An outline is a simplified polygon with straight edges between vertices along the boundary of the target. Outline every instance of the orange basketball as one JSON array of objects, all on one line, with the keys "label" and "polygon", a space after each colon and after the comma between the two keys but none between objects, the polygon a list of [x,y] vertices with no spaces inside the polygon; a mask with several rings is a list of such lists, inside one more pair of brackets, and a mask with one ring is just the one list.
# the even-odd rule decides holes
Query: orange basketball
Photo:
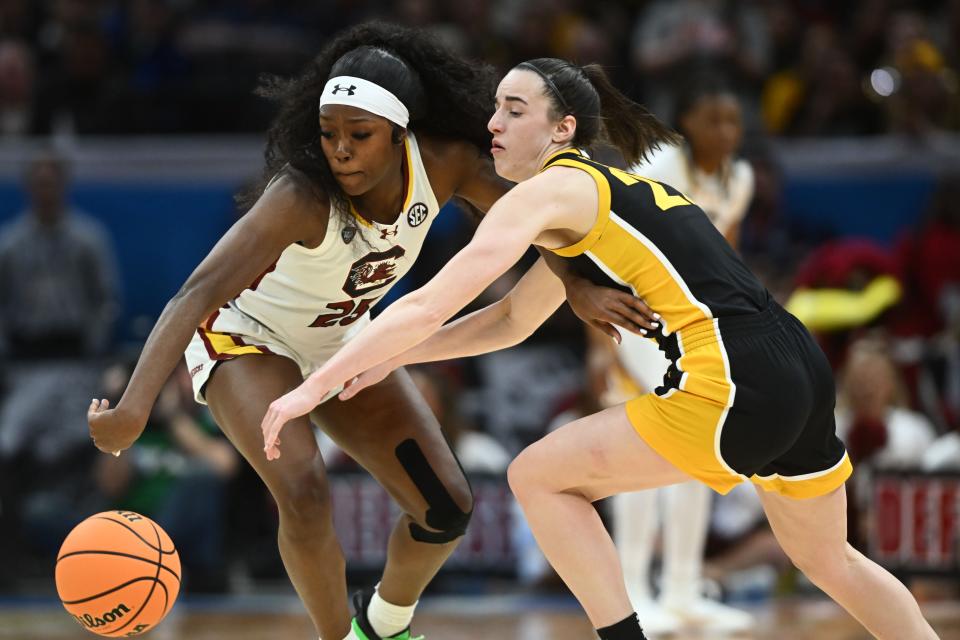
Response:
[{"label": "orange basketball", "polygon": [[81,626],[96,634],[112,637],[129,637],[139,635],[155,627],[171,609],[179,592],[181,567],[178,553],[166,532],[149,518],[130,511],[110,511],[91,516],[76,526],[61,545],[56,564],[55,577],[58,594],[65,608]]}]

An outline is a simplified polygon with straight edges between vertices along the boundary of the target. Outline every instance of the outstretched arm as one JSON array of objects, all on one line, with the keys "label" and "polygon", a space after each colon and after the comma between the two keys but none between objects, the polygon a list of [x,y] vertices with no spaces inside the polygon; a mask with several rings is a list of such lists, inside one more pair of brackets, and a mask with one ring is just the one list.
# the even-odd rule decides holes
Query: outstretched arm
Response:
[{"label": "outstretched arm", "polygon": [[289,177],[281,177],[269,187],[250,211],[225,234],[164,309],[148,338],[123,396],[114,409],[109,409],[109,401],[94,399],[88,407],[88,425],[96,446],[103,451],[116,452],[128,448],[141,434],[157,397],[174,367],[180,363],[182,355],[197,327],[216,309],[247,286],[273,262],[289,244],[302,239],[306,230],[321,238],[326,227],[327,211]]},{"label": "outstretched arm", "polygon": [[411,364],[473,356],[511,347],[522,342],[550,317],[564,300],[564,289],[561,283],[541,258],[527,272],[505,297],[497,302],[446,325],[423,342],[352,379],[347,387],[338,397],[345,401],[365,388],[382,380],[396,368]]},{"label": "outstretched arm", "polygon": [[[271,404],[262,424],[267,459],[274,459],[280,455],[276,440],[285,422],[311,411],[329,391],[360,374],[406,351],[426,339],[516,262],[545,229],[565,224],[571,209],[577,205],[533,184],[535,179],[512,190],[495,204],[479,226],[471,242],[447,263],[429,283],[395,302],[296,389]],[[591,211],[589,204],[579,210]]]},{"label": "outstretched arm", "polygon": [[[538,246],[541,255],[554,273],[563,283],[571,310],[585,323],[598,329],[619,343],[621,338],[617,327],[642,335],[657,328],[659,318],[640,298],[613,288],[595,285],[589,281],[576,275],[560,257]],[[479,153],[474,146],[461,142],[454,157],[460,162],[447,162],[463,168],[455,194],[483,212],[488,211],[513,185],[496,174],[491,157]]]}]

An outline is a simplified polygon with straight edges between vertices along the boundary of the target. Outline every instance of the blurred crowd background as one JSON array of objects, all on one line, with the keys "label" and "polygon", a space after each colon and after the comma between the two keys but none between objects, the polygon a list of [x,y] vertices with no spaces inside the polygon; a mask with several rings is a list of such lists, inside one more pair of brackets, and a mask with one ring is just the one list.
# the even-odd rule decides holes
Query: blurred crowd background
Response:
[{"label": "blurred crowd background", "polygon": [[[155,517],[176,540],[187,567],[187,591],[234,592],[283,581],[274,539],[276,512],[266,492],[192,396],[185,366],[169,381],[142,439],[120,458],[99,454],[89,441],[84,413],[91,397],[118,399],[144,339],[163,306],[216,240],[240,214],[231,197],[258,177],[263,140],[274,106],[252,94],[261,73],[296,74],[337,30],[373,17],[428,29],[452,48],[505,70],[525,59],[550,56],[603,64],[620,89],[674,124],[678,97],[691,77],[721,78],[740,102],[745,134],[738,154],[753,166],[755,191],[739,233],[741,253],[771,291],[817,334],[837,373],[839,426],[859,472],[851,483],[851,533],[856,544],[907,575],[957,576],[960,564],[957,474],[960,462],[960,1],[666,0],[611,2],[600,0],[286,0],[3,0],[0,4],[0,563],[0,593],[51,593],[53,556],[70,527],[97,510],[122,507]],[[561,418],[595,410],[600,392],[587,366],[588,341],[579,322],[565,307],[526,344],[502,353],[418,369],[416,377],[476,483],[478,505],[470,536],[435,588],[453,578],[548,589],[554,581],[518,521],[503,475],[510,458]],[[763,598],[803,588],[783,557],[756,539],[764,524],[735,501],[719,500],[706,573],[727,598]],[[381,561],[391,515],[388,500],[333,445],[323,443],[335,483],[336,516],[353,573],[375,570]],[[414,271],[390,294],[393,298],[425,281],[469,238],[476,222],[451,204],[436,224]],[[894,505],[911,505],[910,549],[898,548],[905,515],[877,517],[877,482],[892,471],[919,494],[893,484]],[[477,304],[495,300],[511,286],[515,273],[493,286]],[[957,598],[955,581],[938,588]]]}]

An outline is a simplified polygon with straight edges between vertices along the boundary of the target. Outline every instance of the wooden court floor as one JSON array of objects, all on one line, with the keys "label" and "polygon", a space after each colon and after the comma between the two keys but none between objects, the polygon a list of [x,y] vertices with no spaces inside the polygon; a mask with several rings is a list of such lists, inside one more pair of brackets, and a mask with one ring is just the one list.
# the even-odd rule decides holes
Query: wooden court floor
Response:
[{"label": "wooden court floor", "polygon": [[[593,640],[595,636],[585,618],[570,600],[558,599],[477,596],[470,598],[438,597],[424,601],[418,613],[414,631],[430,640]],[[181,602],[162,624],[144,637],[153,640],[314,640],[310,622],[294,598],[241,598]],[[724,637],[694,629],[663,638],[696,640],[723,637],[747,640],[867,640],[871,636],[830,602],[805,600],[781,602],[750,608],[759,621],[755,633]],[[0,602],[0,640],[89,640],[95,636],[82,629],[54,602]],[[960,640],[960,603],[932,603],[923,610],[943,640]]]}]

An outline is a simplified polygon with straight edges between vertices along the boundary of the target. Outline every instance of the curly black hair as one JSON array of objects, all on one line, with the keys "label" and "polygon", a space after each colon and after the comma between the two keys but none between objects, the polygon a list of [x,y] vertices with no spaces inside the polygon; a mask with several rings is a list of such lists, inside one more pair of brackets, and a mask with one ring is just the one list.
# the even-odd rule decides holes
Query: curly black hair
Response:
[{"label": "curly black hair", "polygon": [[482,153],[489,147],[490,135],[485,127],[493,111],[496,80],[492,66],[463,59],[439,44],[437,38],[425,31],[379,22],[369,22],[348,29],[333,39],[298,77],[287,79],[271,76],[263,77],[257,94],[280,102],[279,111],[267,133],[264,179],[257,188],[239,198],[242,205],[249,206],[259,195],[264,185],[278,173],[285,172],[301,182],[305,182],[319,199],[329,198],[332,203],[346,205],[346,197],[335,180],[321,148],[317,106],[328,78],[340,75],[350,75],[371,81],[394,93],[410,111],[409,128],[432,136],[470,142]]}]

